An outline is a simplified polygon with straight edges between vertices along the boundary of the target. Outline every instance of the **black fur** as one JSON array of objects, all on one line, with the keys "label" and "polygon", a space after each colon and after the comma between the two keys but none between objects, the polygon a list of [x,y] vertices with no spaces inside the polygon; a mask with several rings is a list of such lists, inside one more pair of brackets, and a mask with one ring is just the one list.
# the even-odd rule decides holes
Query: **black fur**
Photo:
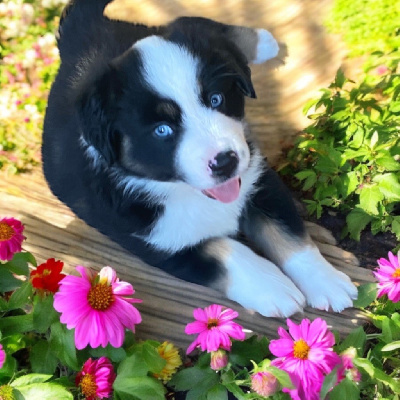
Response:
[{"label": "black fur", "polygon": [[[164,182],[180,182],[183,178],[175,168],[172,156],[178,147],[184,135],[181,106],[171,99],[161,97],[148,86],[143,78],[141,53],[131,49],[133,43],[148,36],[157,35],[186,48],[201,60],[199,79],[202,88],[200,102],[210,108],[210,96],[216,92],[224,92],[224,102],[217,111],[235,120],[241,120],[244,115],[244,96],[255,98],[248,61],[229,36],[232,27],[201,18],[180,18],[167,26],[154,28],[111,20],[102,16],[103,10],[109,0],[76,0],[66,8],[59,31],[59,45],[62,65],[50,93],[44,126],[42,155],[45,175],[52,191],[82,219],[145,261],[185,280],[225,290],[229,282],[223,259],[206,249],[213,240],[212,236],[198,243],[185,246],[179,251],[162,250],[148,243],[145,238],[164,214],[166,205],[162,200],[150,196],[147,188],[131,190],[123,183],[134,177],[144,177],[158,184]],[[287,235],[297,243],[302,243],[306,236],[303,224],[297,213],[290,195],[277,176],[264,162],[259,165],[263,170],[243,208],[239,222],[241,230],[256,247],[261,225],[271,222],[281,228],[283,236]],[[154,127],[164,122],[173,128],[175,134],[164,138],[154,138]],[[252,160],[255,156],[255,145],[247,138]],[[275,251],[272,242],[266,255],[274,259]],[[88,154],[96,148],[95,158]]]}]

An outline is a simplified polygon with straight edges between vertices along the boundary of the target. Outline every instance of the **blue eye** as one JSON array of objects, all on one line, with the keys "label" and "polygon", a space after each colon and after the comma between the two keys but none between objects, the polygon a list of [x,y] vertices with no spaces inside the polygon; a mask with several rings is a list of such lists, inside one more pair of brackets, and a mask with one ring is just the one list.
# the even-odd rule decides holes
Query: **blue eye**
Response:
[{"label": "blue eye", "polygon": [[220,106],[222,104],[223,100],[223,95],[219,93],[215,93],[211,95],[210,100],[210,104],[212,108],[216,108]]},{"label": "blue eye", "polygon": [[173,135],[173,129],[169,126],[165,124],[164,124],[157,126],[154,131],[155,134],[160,137],[166,137],[171,135],[172,133]]}]

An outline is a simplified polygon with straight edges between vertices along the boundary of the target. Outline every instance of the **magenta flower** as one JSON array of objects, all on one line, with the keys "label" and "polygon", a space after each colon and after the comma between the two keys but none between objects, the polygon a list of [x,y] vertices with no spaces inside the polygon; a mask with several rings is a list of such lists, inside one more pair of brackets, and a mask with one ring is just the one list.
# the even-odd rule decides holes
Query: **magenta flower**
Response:
[{"label": "magenta flower", "polygon": [[268,372],[262,372],[264,371],[255,373],[251,376],[251,387],[253,391],[262,396],[268,397],[274,394],[278,389],[279,383],[275,376]]},{"label": "magenta flower", "polygon": [[99,359],[94,361],[90,358],[85,362],[81,371],[77,374],[75,382],[80,389],[82,394],[86,400],[95,400],[109,398],[112,391],[112,386],[116,377],[113,366],[110,361],[105,357],[100,357]]},{"label": "magenta flower", "polygon": [[328,329],[326,322],[318,317],[312,322],[304,318],[298,326],[289,319],[286,322],[289,328],[289,333],[281,327],[277,330],[281,339],[272,340],[269,347],[271,352],[279,358],[272,361],[271,365],[275,366],[287,372],[291,379],[295,389],[283,389],[283,391],[290,393],[292,399],[307,400],[315,400],[319,399],[319,393],[321,389],[323,380],[325,375],[331,372],[333,368],[341,363],[341,359],[333,350],[333,346],[335,342],[334,336]]},{"label": "magenta flower", "polygon": [[60,287],[54,298],[54,308],[61,313],[60,321],[67,325],[68,330],[75,328],[75,344],[77,349],[82,349],[89,345],[93,348],[101,346],[105,347],[109,343],[116,348],[122,346],[125,335],[125,328],[135,331],[135,325],[141,323],[141,316],[139,312],[132,304],[142,301],[129,297],[135,292],[131,284],[119,281],[114,270],[110,267],[105,267],[97,274],[81,265],[76,267],[81,276],[67,276],[60,281]]},{"label": "magenta flower", "polygon": [[245,335],[242,326],[232,321],[234,318],[238,317],[238,313],[231,309],[222,307],[221,305],[213,304],[204,309],[198,308],[193,311],[193,314],[196,321],[188,324],[185,329],[185,334],[198,334],[198,336],[192,343],[187,350],[187,354],[191,353],[198,346],[202,349],[200,350],[209,352],[216,351],[221,348],[228,351],[231,349],[231,338],[238,340],[245,340]]},{"label": "magenta flower", "polygon": [[387,295],[390,300],[396,303],[400,301],[400,271],[399,260],[398,256],[394,256],[392,252],[389,252],[388,255],[389,260],[381,257],[378,261],[379,268],[373,273],[378,280],[378,291],[377,296],[380,297]]},{"label": "magenta flower", "polygon": [[6,354],[3,348],[2,344],[0,344],[0,369],[2,368],[5,362],[6,358]]},{"label": "magenta flower", "polygon": [[5,218],[0,219],[0,260],[7,261],[11,260],[16,252],[21,252],[22,248],[22,243],[25,238],[22,233],[24,229],[24,225],[18,220],[13,218],[9,218],[5,217]]}]

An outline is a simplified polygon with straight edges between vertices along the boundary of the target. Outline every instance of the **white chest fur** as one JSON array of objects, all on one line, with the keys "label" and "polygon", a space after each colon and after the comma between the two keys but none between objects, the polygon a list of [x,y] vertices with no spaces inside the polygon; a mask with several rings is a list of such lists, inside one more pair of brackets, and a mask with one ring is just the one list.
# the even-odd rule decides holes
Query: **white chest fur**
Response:
[{"label": "white chest fur", "polygon": [[257,155],[252,159],[249,169],[241,176],[242,183],[240,195],[235,201],[227,204],[209,198],[199,191],[184,183],[169,184],[167,193],[164,192],[165,199],[163,202],[165,207],[163,215],[159,218],[150,234],[145,240],[156,248],[162,250],[174,252],[181,250],[186,247],[194,245],[208,238],[225,236],[235,234],[239,227],[239,219],[246,201],[262,171],[260,167],[261,158]]}]

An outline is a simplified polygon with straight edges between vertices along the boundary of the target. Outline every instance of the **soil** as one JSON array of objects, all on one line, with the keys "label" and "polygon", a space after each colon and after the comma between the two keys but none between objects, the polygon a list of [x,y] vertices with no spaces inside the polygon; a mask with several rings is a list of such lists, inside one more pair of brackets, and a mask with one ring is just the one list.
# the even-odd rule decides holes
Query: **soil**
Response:
[{"label": "soil", "polygon": [[379,233],[374,236],[368,229],[362,232],[359,242],[348,237],[341,239],[341,233],[346,224],[345,217],[339,213],[331,210],[332,211],[325,212],[319,220],[314,219],[313,221],[329,230],[333,235],[337,241],[337,246],[354,254],[358,259],[360,263],[360,267],[366,268],[372,270],[377,267],[377,260],[382,257],[387,258],[388,252],[393,250],[397,245],[398,243],[395,235],[390,232]]}]

